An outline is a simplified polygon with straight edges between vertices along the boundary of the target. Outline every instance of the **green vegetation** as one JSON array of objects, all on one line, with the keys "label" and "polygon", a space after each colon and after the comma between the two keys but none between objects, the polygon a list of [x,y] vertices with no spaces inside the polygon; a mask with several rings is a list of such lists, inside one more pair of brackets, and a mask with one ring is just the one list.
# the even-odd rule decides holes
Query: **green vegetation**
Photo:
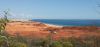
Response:
[{"label": "green vegetation", "polygon": [[26,47],[28,46],[24,43],[17,41],[19,40],[12,37],[8,36],[5,30],[5,27],[8,21],[9,22],[8,18],[7,20],[8,11],[4,11],[4,15],[3,16],[5,17],[0,18],[0,47]]}]

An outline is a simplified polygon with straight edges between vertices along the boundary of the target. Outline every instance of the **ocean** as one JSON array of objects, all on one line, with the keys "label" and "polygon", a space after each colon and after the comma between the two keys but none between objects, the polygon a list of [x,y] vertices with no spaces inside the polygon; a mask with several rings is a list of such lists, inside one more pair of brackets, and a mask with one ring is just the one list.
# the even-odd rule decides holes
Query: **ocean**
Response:
[{"label": "ocean", "polygon": [[63,26],[100,26],[100,20],[86,20],[74,19],[68,19],[70,20],[66,19],[34,19],[31,21],[36,21],[45,23],[50,24]]}]

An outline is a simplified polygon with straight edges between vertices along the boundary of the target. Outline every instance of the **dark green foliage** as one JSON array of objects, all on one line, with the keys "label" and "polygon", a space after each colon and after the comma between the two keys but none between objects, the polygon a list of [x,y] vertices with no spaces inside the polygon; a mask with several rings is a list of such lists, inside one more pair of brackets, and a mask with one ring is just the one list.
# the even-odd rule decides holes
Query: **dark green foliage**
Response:
[{"label": "dark green foliage", "polygon": [[63,46],[59,41],[55,41],[49,46],[52,47],[63,47]]},{"label": "dark green foliage", "polygon": [[76,37],[64,38],[60,39],[59,41],[62,45],[64,47],[100,47],[100,37],[98,36],[96,36],[92,35],[94,36],[87,35],[86,37],[74,38]]},{"label": "dark green foliage", "polygon": [[73,44],[70,42],[64,42],[63,45],[63,47],[73,47]]}]

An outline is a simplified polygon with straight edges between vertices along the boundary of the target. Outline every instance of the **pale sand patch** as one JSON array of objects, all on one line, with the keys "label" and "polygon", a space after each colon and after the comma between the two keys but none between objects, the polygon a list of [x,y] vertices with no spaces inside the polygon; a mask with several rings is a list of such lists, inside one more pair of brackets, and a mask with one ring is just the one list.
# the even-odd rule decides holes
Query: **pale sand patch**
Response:
[{"label": "pale sand patch", "polygon": [[62,28],[64,26],[56,25],[51,24],[43,23],[49,27],[57,27]]}]

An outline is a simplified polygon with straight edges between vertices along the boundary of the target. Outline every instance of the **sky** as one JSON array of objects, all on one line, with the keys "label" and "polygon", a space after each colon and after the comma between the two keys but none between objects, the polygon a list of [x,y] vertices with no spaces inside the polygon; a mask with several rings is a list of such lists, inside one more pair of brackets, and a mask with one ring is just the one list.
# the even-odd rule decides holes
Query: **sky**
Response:
[{"label": "sky", "polygon": [[16,19],[100,19],[100,12],[99,14],[100,10],[100,7],[98,7],[98,4],[100,4],[100,1],[98,0],[0,0],[0,12],[2,12],[6,10],[9,10],[9,14],[12,16],[8,16],[9,18]]}]

